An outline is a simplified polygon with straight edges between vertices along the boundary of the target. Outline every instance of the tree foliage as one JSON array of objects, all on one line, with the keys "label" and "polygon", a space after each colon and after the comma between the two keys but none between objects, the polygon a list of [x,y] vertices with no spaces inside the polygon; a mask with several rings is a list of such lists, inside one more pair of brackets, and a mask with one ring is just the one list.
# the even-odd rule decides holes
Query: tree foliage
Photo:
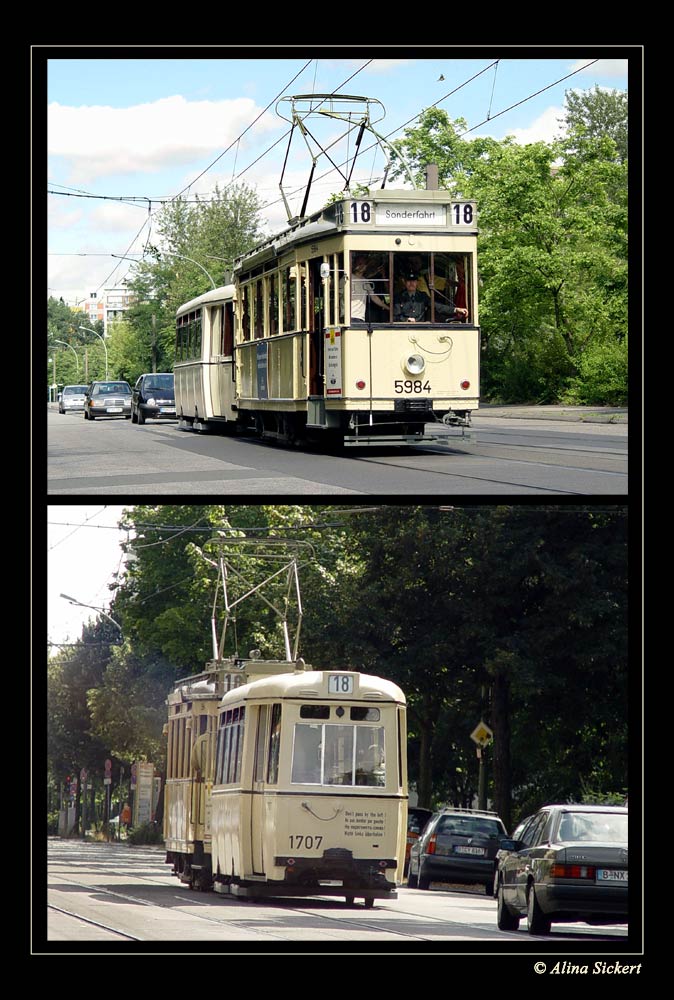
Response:
[{"label": "tree foliage", "polygon": [[[585,401],[624,404],[627,400],[627,377],[619,362],[627,333],[627,95],[596,89],[588,93],[567,92],[563,134],[557,142],[518,145],[509,137],[501,141],[484,138],[463,139],[468,124],[436,108],[427,109],[395,145],[410,164],[421,187],[426,163],[437,163],[440,185],[458,197],[475,198],[479,210],[478,263],[480,278],[480,318],[483,346],[482,387],[485,397],[508,402]],[[586,354],[594,357],[592,389],[582,389],[587,375]],[[602,364],[613,373],[604,380],[595,373]],[[600,391],[608,382],[611,388],[604,398]]]}]

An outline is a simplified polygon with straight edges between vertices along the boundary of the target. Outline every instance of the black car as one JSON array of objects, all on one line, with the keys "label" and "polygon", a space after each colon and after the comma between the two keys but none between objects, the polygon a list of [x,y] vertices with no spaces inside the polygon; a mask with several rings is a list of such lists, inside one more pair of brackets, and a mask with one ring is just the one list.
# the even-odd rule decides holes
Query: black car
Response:
[{"label": "black car", "polygon": [[628,916],[628,809],[620,807],[566,804],[544,806],[516,831],[517,838],[502,842],[497,874],[497,923],[501,930],[516,930],[522,917],[527,916],[529,933],[536,935],[549,933],[552,922],[570,922],[583,921],[589,924],[625,923]]},{"label": "black car", "polygon": [[86,393],[84,403],[84,418],[90,420],[103,416],[119,416],[129,420],[131,413],[131,386],[125,381],[105,381],[92,381]]},{"label": "black car", "polygon": [[133,389],[131,415],[132,423],[144,424],[147,418],[158,419],[174,419],[176,415],[174,387],[174,375],[170,373],[146,373],[139,377]]},{"label": "black car", "polygon": [[501,819],[493,812],[446,807],[431,817],[418,840],[411,846],[408,885],[413,888],[428,889],[432,881],[466,884],[481,883],[485,888],[487,895],[492,895],[497,852],[502,840],[507,837],[507,831]]}]

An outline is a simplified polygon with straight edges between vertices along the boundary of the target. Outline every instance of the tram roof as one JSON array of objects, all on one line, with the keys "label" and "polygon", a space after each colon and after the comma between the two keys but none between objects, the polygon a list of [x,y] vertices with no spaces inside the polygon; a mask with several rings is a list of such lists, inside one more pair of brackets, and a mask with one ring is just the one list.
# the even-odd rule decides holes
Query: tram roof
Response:
[{"label": "tram roof", "polygon": [[181,305],[176,312],[177,317],[204,304],[233,299],[235,292],[234,284],[229,284],[208,291]]},{"label": "tram roof", "polygon": [[281,698],[302,700],[307,699],[339,700],[339,696],[332,694],[328,695],[326,678],[328,674],[352,674],[356,680],[354,693],[343,697],[343,701],[358,700],[384,702],[406,703],[406,698],[402,690],[394,682],[378,677],[353,671],[342,671],[334,670],[314,671],[310,670],[259,678],[232,690],[223,696],[222,704],[227,704],[245,699]]}]

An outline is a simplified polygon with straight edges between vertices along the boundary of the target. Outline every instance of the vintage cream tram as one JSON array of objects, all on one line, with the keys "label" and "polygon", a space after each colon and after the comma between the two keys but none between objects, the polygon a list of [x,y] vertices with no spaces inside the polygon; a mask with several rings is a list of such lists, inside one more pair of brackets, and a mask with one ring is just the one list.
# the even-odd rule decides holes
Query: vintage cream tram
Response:
[{"label": "vintage cream tram", "polygon": [[406,707],[404,693],[392,682],[350,670],[312,670],[301,661],[221,661],[215,670],[181,681],[169,700],[169,770],[166,783],[165,828],[167,859],[180,879],[195,888],[255,898],[270,896],[340,896],[350,903],[361,897],[368,908],[377,899],[395,898],[404,863],[407,804],[406,743]]},{"label": "vintage cream tram", "polygon": [[441,422],[464,431],[478,406],[480,337],[478,321],[475,202],[453,199],[446,190],[371,190],[367,198],[343,199],[296,223],[237,260],[233,271],[236,291],[234,342],[238,419],[266,435],[292,440],[310,434],[336,438],[348,445],[421,440],[427,427]]},{"label": "vintage cream tram", "polygon": [[176,412],[181,429],[205,430],[215,425],[232,428],[236,419],[234,369],[233,363],[234,287],[230,285],[214,289],[191,300],[177,310],[174,373]]},{"label": "vintage cream tram", "polygon": [[[194,888],[250,897],[328,895],[364,899],[368,908],[376,898],[393,898],[403,873],[407,811],[406,701],[401,689],[390,681],[349,669],[313,670],[297,655],[302,616],[297,559],[314,553],[309,542],[229,537],[224,533],[204,544],[203,560],[219,569],[212,614],[213,658],[203,673],[179,681],[167,700],[169,715],[164,821],[167,861],[181,880]],[[260,599],[277,614],[282,627],[285,658],[264,660],[256,649],[245,658],[224,655],[225,643],[235,630],[237,609],[242,602]],[[297,621],[292,644],[287,619],[296,612]],[[218,636],[219,601],[224,609],[224,623]]]}]

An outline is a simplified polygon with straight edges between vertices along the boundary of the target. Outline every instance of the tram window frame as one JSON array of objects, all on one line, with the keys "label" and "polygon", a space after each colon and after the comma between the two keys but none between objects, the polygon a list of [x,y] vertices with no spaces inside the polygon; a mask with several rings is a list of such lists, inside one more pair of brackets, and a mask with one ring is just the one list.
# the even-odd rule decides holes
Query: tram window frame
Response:
[{"label": "tram window frame", "polygon": [[309,704],[300,706],[300,718],[305,719],[330,719],[330,706],[326,705]]},{"label": "tram window frame", "polygon": [[254,782],[263,782],[265,771],[265,750],[267,738],[267,731],[269,719],[269,705],[261,705],[258,709],[257,729],[253,777]]},{"label": "tram window frame", "polygon": [[280,331],[279,303],[278,292],[277,292],[279,276],[278,272],[275,271],[268,274],[265,279],[267,286],[267,306],[266,310],[267,320],[267,335],[271,337],[276,336]]},{"label": "tram window frame", "polygon": [[267,784],[278,784],[282,719],[282,707],[280,703],[273,703],[271,707],[270,732],[267,760]]},{"label": "tram window frame", "polygon": [[283,323],[282,332],[285,333],[294,332],[296,328],[298,295],[297,297],[297,268],[295,264],[288,264],[282,268],[283,277],[282,286],[283,291],[282,316]]},{"label": "tram window frame", "polygon": [[222,353],[223,329],[223,306],[219,304],[212,307],[208,310],[209,317],[210,339],[210,356],[220,355]]},{"label": "tram window frame", "polygon": [[251,287],[248,283],[241,286],[241,307],[240,330],[242,343],[251,341]]},{"label": "tram window frame", "polygon": [[[307,723],[299,722],[294,725],[291,771],[291,784],[312,784],[330,787],[335,786],[384,788],[387,778],[386,759],[386,730],[384,725],[354,725],[347,723]],[[373,748],[377,748],[377,755],[369,753]],[[381,759],[374,759],[380,753]],[[320,747],[320,754],[315,753]]]},{"label": "tram window frame", "polygon": [[265,283],[263,278],[258,278],[254,283],[255,288],[254,299],[254,313],[253,317],[254,335],[254,340],[263,339],[265,335],[264,322],[265,317],[264,296],[264,285]]}]

